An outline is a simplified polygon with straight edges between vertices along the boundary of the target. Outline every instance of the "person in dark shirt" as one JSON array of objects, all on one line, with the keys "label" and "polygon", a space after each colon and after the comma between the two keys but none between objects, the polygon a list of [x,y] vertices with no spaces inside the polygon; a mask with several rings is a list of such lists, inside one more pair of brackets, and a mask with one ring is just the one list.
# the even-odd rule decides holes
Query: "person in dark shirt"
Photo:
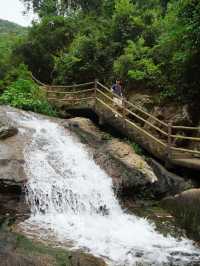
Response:
[{"label": "person in dark shirt", "polygon": [[122,97],[123,96],[122,91],[122,84],[121,80],[116,80],[116,83],[112,85],[111,90],[111,91],[120,97]]},{"label": "person in dark shirt", "polygon": [[[123,103],[123,98],[122,100],[123,95],[122,90],[122,84],[121,80],[116,80],[116,83],[112,85],[111,90],[116,96],[116,98],[114,95],[113,99],[113,103],[114,107],[118,110],[120,108],[121,110]],[[115,117],[118,117],[118,115],[116,112]]]}]

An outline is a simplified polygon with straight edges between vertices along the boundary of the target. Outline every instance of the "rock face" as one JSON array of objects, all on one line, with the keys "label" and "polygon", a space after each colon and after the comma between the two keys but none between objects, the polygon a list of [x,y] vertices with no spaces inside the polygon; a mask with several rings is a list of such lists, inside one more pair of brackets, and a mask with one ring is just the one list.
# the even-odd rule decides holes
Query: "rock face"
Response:
[{"label": "rock face", "polygon": [[[180,178],[165,171],[162,167],[155,163],[148,163],[144,157],[137,155],[131,146],[126,142],[113,137],[97,128],[89,119],[83,118],[76,118],[65,120],[54,118],[49,118],[45,117],[69,129],[78,135],[82,142],[86,143],[96,162],[112,177],[115,190],[120,194],[125,195],[129,195],[133,198],[157,198],[178,193],[188,188],[188,184],[186,183]],[[0,176],[1,190],[4,190],[8,188],[20,189],[27,180],[26,174],[24,171],[24,147],[31,141],[32,131],[31,129],[24,132],[23,125],[18,129],[17,119],[15,116],[17,112],[22,112],[22,111],[7,107],[0,106],[0,116],[1,122],[5,125],[3,128],[7,128],[7,139],[6,136],[5,130],[1,131],[5,133],[3,139],[0,139]]]},{"label": "rock face", "polygon": [[0,123],[0,140],[3,139],[7,139],[5,138],[11,137],[17,134],[18,133],[18,129],[12,126],[6,125]]},{"label": "rock face", "polygon": [[24,166],[23,168],[24,162],[23,152],[24,144],[24,140],[22,136],[18,131],[17,126],[13,124],[13,122],[9,119],[8,114],[13,109],[6,107],[0,107],[0,122],[1,120],[0,127],[0,190],[3,191],[8,189],[20,190],[22,185],[26,180],[24,172]]},{"label": "rock face", "polygon": [[192,187],[193,187],[192,181],[189,179],[190,180],[185,180],[181,177],[171,172],[166,169],[159,163],[153,159],[149,157],[147,161],[152,168],[158,179],[157,186],[155,187],[154,194],[157,195],[157,198],[160,198],[171,195],[174,195],[180,192],[188,189]]},{"label": "rock face", "polygon": [[146,111],[150,113],[159,119],[162,120],[167,123],[170,122],[175,125],[183,125],[188,126],[192,125],[193,121],[191,108],[187,105],[178,105],[174,102],[167,103],[163,105],[162,106],[157,103],[156,103],[155,99],[159,97],[159,93],[155,92],[152,92],[152,90],[148,90],[144,89],[146,90],[132,90],[130,93],[129,97],[129,101],[138,106],[139,106]]},{"label": "rock face", "polygon": [[78,265],[83,266],[104,266],[108,265],[102,260],[103,259],[97,258],[89,254],[85,254],[80,252],[74,252],[74,255],[73,252],[70,260],[72,266],[80,266]]},{"label": "rock face", "polygon": [[137,155],[131,147],[126,143],[115,138],[113,138],[109,135],[99,130],[89,119],[83,118],[74,118],[67,121],[69,122],[64,126],[67,127],[77,134],[81,138],[82,142],[86,143],[91,148],[95,161],[111,176],[113,180],[114,188],[117,192],[125,194],[131,193],[133,197],[141,193],[141,196],[149,190],[149,197],[152,191],[148,189],[152,185],[158,180],[152,169],[145,161],[141,156]]},{"label": "rock face", "polygon": [[132,198],[160,198],[169,195],[175,194],[191,186],[190,184],[186,182],[181,178],[168,172],[162,166],[155,162],[147,162],[144,157],[137,155],[131,146],[125,142],[111,136],[101,131],[89,120],[85,118],[75,118],[67,120],[69,121],[64,125],[77,134],[83,142],[87,144],[92,150],[95,161],[112,177],[115,190],[119,192],[119,194],[129,196]]},{"label": "rock face", "polygon": [[191,189],[183,192],[174,196],[175,197],[168,197],[162,200],[162,206],[166,208],[177,218],[179,223],[185,228],[198,240],[200,240],[200,223],[199,225],[200,217],[200,189]]}]

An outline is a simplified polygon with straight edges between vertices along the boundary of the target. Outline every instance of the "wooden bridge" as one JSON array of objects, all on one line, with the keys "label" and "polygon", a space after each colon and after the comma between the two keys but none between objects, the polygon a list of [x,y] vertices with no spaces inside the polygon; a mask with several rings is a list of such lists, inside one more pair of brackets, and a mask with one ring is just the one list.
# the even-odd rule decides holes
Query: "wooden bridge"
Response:
[{"label": "wooden bridge", "polygon": [[[91,108],[99,117],[101,121],[111,125],[127,137],[139,144],[150,153],[159,159],[163,160],[168,165],[177,165],[198,170],[200,170],[200,152],[199,148],[194,148],[194,142],[198,143],[197,147],[200,147],[200,128],[196,127],[178,126],[167,123],[161,120],[134,104],[125,99],[122,99],[113,93],[112,93],[110,89],[96,80],[92,82],[68,86],[47,85],[42,83],[33,77],[33,78],[44,90],[47,98],[50,103],[57,106],[71,109],[87,107]],[[119,98],[123,104],[113,102],[113,98]]]}]

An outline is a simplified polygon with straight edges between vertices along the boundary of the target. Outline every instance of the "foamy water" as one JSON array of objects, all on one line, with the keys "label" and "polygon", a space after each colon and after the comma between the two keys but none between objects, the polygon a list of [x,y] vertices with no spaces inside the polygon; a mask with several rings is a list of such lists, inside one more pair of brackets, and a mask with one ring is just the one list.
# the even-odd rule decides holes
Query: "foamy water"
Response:
[{"label": "foamy water", "polygon": [[60,243],[72,242],[74,248],[81,248],[97,256],[104,257],[110,265],[120,265],[133,266],[140,262],[144,265],[166,265],[171,262],[174,263],[169,265],[191,265],[190,262],[200,260],[200,253],[191,240],[185,239],[178,240],[170,236],[165,237],[156,231],[154,225],[145,219],[132,215],[127,214],[122,210],[114,193],[112,187],[112,180],[93,160],[84,146],[71,136],[69,132],[57,124],[44,119],[39,119],[31,115],[10,113],[10,116],[24,129],[20,131],[26,134],[26,131],[33,130],[31,143],[28,143],[24,151],[26,163],[26,173],[29,178],[26,188],[27,200],[30,204],[31,208],[31,217],[21,225],[27,233],[32,231],[33,228],[37,228],[38,237],[46,239],[53,238]]}]

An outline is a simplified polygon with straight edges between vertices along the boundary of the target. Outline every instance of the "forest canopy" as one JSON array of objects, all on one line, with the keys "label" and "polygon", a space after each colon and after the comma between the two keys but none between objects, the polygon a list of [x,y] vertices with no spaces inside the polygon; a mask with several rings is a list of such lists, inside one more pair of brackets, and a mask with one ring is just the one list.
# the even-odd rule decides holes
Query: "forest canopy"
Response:
[{"label": "forest canopy", "polygon": [[[123,79],[127,91],[136,89],[151,89],[160,93],[160,100],[173,99],[183,102],[200,101],[200,2],[196,0],[90,0],[21,0],[24,4],[27,13],[31,8],[39,17],[39,21],[33,23],[26,36],[15,42],[11,52],[12,61],[14,68],[23,62],[38,79],[44,82],[62,84],[66,84],[90,81],[96,78],[109,85],[116,78]],[[4,80],[8,74],[5,69],[4,73],[0,73],[0,79]]]}]

